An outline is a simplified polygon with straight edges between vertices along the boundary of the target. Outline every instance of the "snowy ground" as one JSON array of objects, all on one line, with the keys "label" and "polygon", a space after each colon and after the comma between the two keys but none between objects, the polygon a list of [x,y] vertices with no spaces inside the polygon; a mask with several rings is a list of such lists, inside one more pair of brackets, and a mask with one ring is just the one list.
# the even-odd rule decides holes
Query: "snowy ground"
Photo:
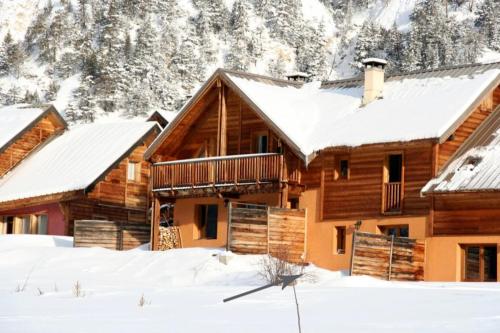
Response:
[{"label": "snowy ground", "polygon": [[[212,249],[185,249],[166,252],[151,252],[138,249],[125,252],[118,252],[95,248],[90,249],[72,248],[72,239],[65,237],[35,236],[0,236],[0,332],[199,332],[296,332],[296,315],[293,300],[293,290],[275,287],[225,304],[222,299],[263,284],[256,275],[259,256],[236,256],[227,266],[219,263],[215,255],[222,250]],[[302,282],[296,287],[301,309],[303,332],[500,332],[500,286],[495,284],[409,283],[385,282],[363,277],[352,278],[310,267],[317,277],[316,283]],[[84,297],[75,297],[73,290],[76,280],[80,283]],[[147,301],[143,307],[137,306],[142,294]],[[16,291],[22,288],[27,279],[25,291]]]}]

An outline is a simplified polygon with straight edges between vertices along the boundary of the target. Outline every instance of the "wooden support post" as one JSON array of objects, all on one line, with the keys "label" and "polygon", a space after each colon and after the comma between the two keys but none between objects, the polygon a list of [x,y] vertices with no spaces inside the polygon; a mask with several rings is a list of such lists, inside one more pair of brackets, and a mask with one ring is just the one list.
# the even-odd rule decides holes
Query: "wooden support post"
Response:
[{"label": "wooden support post", "polygon": [[152,208],[151,217],[151,250],[158,250],[159,248],[159,241],[160,235],[159,231],[160,217],[160,201],[156,194],[153,194]]},{"label": "wooden support post", "polygon": [[356,245],[356,230],[353,231],[351,250],[350,263],[349,276],[353,276],[352,275],[354,264],[354,260]]},{"label": "wooden support post", "polygon": [[267,210],[267,224],[266,222],[267,228],[267,254],[271,253],[270,252],[270,219],[269,220],[270,213],[270,209],[271,209],[268,205]]},{"label": "wooden support post", "polygon": [[389,258],[388,278],[389,282],[391,280],[392,266],[393,249],[394,247],[394,234],[392,234],[391,237],[391,242]]},{"label": "wooden support post", "polygon": [[226,247],[226,251],[230,251],[231,235],[232,209],[232,203],[230,200],[228,203],[228,208],[227,227],[227,238]]},{"label": "wooden support post", "polygon": [[227,110],[226,106],[227,90],[226,90],[224,85],[222,85],[221,90],[221,122],[220,129],[221,127],[220,136],[220,149],[219,156],[226,156],[227,154]]}]

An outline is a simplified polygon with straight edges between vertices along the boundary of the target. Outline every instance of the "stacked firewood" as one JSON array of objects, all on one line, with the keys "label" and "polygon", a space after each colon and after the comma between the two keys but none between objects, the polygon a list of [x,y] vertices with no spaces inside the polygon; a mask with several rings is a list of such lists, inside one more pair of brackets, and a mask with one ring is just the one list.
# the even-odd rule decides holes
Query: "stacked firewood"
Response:
[{"label": "stacked firewood", "polygon": [[175,226],[170,226],[172,227],[160,227],[160,236],[159,249],[162,250],[167,250],[175,248],[179,248],[182,246],[180,236],[180,232],[179,228]]}]

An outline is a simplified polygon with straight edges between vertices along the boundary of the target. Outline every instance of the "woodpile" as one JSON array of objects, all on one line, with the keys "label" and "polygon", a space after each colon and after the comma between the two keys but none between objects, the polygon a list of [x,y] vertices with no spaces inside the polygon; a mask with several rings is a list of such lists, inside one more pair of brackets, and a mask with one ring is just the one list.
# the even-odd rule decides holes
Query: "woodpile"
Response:
[{"label": "woodpile", "polygon": [[180,231],[178,227],[174,226],[170,227],[161,227],[159,228],[160,236],[159,246],[159,250],[163,251],[175,248],[181,248],[182,244],[180,235]]}]

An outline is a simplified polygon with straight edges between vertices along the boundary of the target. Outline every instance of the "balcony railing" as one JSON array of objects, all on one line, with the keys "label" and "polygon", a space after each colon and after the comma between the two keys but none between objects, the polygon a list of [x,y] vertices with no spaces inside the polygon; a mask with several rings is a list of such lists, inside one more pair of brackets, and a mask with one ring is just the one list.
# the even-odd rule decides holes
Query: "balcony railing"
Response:
[{"label": "balcony railing", "polygon": [[288,174],[283,155],[279,154],[250,154],[248,155],[241,155],[192,159],[155,163],[152,168],[152,183],[154,191],[183,190],[188,190],[191,188],[201,188],[267,184],[272,183],[279,183],[291,181],[299,181],[300,173],[292,171],[293,179],[288,179]]},{"label": "balcony railing", "polygon": [[383,203],[383,211],[386,213],[396,213],[401,211],[402,186],[400,182],[390,182],[384,184]]}]

